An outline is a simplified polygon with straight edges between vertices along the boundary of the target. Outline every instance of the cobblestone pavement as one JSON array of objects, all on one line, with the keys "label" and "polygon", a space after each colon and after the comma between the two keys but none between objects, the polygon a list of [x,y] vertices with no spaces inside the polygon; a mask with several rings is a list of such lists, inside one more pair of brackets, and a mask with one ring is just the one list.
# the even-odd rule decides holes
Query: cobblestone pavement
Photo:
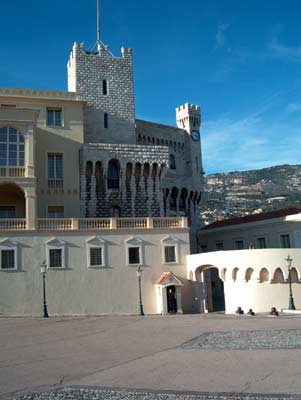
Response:
[{"label": "cobblestone pavement", "polygon": [[297,400],[301,399],[301,396],[285,394],[273,394],[269,395],[263,394],[223,393],[195,393],[165,392],[134,390],[123,390],[101,389],[75,388],[66,388],[35,394],[31,394],[16,398],[19,400]]},{"label": "cobblestone pavement", "polygon": [[217,332],[212,332],[206,333],[182,345],[181,348],[194,349],[301,349],[301,330],[293,329],[289,330],[275,330],[253,331],[239,331]]}]

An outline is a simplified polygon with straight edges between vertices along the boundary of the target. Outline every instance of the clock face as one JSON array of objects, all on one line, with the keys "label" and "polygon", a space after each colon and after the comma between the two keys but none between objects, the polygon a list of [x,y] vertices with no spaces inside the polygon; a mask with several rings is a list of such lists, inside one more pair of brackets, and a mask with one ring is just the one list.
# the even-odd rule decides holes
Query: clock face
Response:
[{"label": "clock face", "polygon": [[198,131],[194,130],[191,132],[191,136],[193,140],[197,142],[198,140],[199,142],[200,136],[200,135]]}]

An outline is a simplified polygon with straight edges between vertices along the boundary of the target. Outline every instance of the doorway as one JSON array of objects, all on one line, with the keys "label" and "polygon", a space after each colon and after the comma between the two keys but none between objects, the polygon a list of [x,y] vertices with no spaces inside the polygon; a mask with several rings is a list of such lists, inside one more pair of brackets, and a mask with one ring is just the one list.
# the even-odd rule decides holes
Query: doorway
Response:
[{"label": "doorway", "polygon": [[204,282],[206,287],[207,297],[207,308],[209,312],[225,311],[225,307],[224,286],[223,282],[220,278],[218,269],[214,267],[204,270]]},{"label": "doorway", "polygon": [[170,313],[177,313],[177,305],[176,290],[176,286],[174,285],[170,286],[169,285],[166,289],[167,293],[167,312]]}]

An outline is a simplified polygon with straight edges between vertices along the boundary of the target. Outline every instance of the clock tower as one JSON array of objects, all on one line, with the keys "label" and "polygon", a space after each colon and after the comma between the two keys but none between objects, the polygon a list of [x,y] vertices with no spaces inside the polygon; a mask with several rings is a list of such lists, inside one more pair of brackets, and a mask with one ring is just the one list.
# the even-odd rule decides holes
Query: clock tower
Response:
[{"label": "clock tower", "polygon": [[[185,130],[190,134],[192,134],[192,132],[200,132],[201,120],[201,115],[200,106],[187,103],[176,109],[176,115],[177,123],[178,127],[183,129]],[[195,135],[194,133],[195,137],[196,139],[196,133]]]},{"label": "clock tower", "polygon": [[200,106],[187,103],[183,105],[176,108],[176,117],[178,128],[185,130],[188,134],[187,137],[187,141],[186,166],[187,172],[192,178],[193,182],[196,187],[202,187],[203,175],[201,148],[200,138],[201,116]]}]

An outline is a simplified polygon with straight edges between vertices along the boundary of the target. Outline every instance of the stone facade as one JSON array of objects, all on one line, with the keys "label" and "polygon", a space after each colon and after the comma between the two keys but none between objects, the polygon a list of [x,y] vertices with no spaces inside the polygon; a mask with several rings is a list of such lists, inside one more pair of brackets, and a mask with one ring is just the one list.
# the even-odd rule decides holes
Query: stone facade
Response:
[{"label": "stone facade", "polygon": [[[68,66],[68,90],[76,92],[79,97],[87,103],[84,112],[84,144],[81,154],[80,177],[81,189],[81,215],[85,217],[114,215],[115,211],[120,216],[187,216],[194,235],[199,223],[199,207],[202,197],[202,177],[203,173],[199,133],[201,124],[201,111],[198,105],[185,104],[176,109],[176,117],[178,128],[135,119],[134,102],[132,53],[131,49],[121,48],[121,57],[112,57],[107,46],[101,46],[98,52],[88,52],[83,44],[74,43]],[[110,187],[111,175],[110,164],[114,163],[115,177],[114,187]]]}]

